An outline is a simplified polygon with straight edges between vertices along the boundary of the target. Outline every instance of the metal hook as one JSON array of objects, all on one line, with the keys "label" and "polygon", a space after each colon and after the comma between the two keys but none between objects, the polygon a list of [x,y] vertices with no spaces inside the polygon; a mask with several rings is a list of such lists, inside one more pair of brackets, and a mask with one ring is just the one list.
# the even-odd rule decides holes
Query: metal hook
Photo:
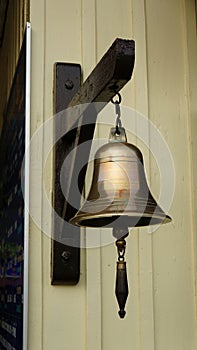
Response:
[{"label": "metal hook", "polygon": [[[111,98],[111,102],[114,104],[118,104],[119,106],[120,102],[121,104],[122,98],[119,92],[118,93],[117,91],[115,96]],[[116,96],[118,96],[118,99],[114,101],[113,98]]]}]

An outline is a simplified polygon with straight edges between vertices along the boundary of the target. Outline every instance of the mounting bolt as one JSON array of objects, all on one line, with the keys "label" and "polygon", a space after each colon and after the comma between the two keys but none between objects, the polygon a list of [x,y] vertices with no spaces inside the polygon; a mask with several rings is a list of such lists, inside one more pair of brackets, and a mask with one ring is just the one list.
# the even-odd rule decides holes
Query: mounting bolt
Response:
[{"label": "mounting bolt", "polygon": [[63,251],[61,255],[62,259],[66,262],[70,259],[71,255],[72,254],[68,251]]},{"label": "mounting bolt", "polygon": [[69,90],[72,90],[74,86],[74,84],[72,80],[68,79],[65,83],[65,88]]}]

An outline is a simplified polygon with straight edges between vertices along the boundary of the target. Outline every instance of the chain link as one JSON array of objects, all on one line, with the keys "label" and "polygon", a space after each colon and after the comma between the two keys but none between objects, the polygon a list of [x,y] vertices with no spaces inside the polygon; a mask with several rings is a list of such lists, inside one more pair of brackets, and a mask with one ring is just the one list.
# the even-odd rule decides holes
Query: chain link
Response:
[{"label": "chain link", "polygon": [[125,239],[120,239],[116,241],[116,244],[118,252],[118,261],[122,261],[126,260],[124,258],[126,246],[126,242]]},{"label": "chain link", "polygon": [[118,96],[118,99],[114,101],[114,98],[113,100],[114,96],[113,98],[112,96],[111,101],[113,104],[120,104],[122,100],[121,96],[119,92],[117,92],[115,96]]}]

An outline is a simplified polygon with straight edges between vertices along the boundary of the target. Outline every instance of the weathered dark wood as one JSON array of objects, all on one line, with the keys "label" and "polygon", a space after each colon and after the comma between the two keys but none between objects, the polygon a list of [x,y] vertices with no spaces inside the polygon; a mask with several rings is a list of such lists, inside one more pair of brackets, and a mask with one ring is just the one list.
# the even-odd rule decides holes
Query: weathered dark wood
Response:
[{"label": "weathered dark wood", "polygon": [[130,79],[132,75],[134,65],[135,55],[135,44],[133,40],[116,39],[112,45],[94,69],[87,79],[83,84],[77,94],[73,98],[69,105],[70,106],[75,106],[79,104],[95,102],[102,102],[107,103]]},{"label": "weathered dark wood", "polygon": [[[72,143],[68,145],[66,138],[59,138],[62,126],[61,120],[58,116],[58,113],[64,111],[67,107],[72,98],[79,89],[81,82],[81,67],[77,64],[56,63],[54,69],[54,74],[55,78],[54,85],[54,118],[55,122],[54,135],[54,139],[59,141],[55,142],[54,151],[54,181],[53,206],[56,213],[61,217],[65,200],[62,191],[60,181],[60,172],[65,158],[72,147]],[[64,238],[64,231],[62,227],[60,227],[60,222],[54,218],[53,223],[53,238],[51,241],[51,283],[54,285],[69,285],[78,283],[80,272],[80,232],[79,228],[73,226],[66,233],[66,238]],[[70,245],[66,244],[70,241]]]}]

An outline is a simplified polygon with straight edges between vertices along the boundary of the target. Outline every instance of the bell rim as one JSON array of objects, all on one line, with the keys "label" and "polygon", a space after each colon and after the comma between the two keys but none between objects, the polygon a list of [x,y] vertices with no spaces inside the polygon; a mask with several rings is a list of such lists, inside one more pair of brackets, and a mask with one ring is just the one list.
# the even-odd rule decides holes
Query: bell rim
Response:
[{"label": "bell rim", "polygon": [[111,213],[107,213],[103,214],[103,213],[98,214],[98,212],[95,216],[95,214],[90,215],[88,212],[88,215],[83,215],[86,213],[82,212],[78,212],[74,217],[69,220],[69,223],[76,226],[81,227],[99,228],[106,227],[111,228],[115,226],[113,225],[108,224],[101,226],[97,226],[89,225],[91,226],[80,224],[84,221],[89,221],[95,219],[108,218],[112,218],[123,217],[123,216],[131,218],[138,218],[138,222],[144,218],[145,219],[149,219],[158,220],[158,222],[153,222],[149,225],[139,225],[129,226],[128,224],[128,227],[143,227],[147,226],[158,225],[168,223],[172,221],[172,218],[168,215],[160,213],[160,215],[158,214],[139,213],[134,212],[128,215],[124,212],[117,213],[117,215]]}]

